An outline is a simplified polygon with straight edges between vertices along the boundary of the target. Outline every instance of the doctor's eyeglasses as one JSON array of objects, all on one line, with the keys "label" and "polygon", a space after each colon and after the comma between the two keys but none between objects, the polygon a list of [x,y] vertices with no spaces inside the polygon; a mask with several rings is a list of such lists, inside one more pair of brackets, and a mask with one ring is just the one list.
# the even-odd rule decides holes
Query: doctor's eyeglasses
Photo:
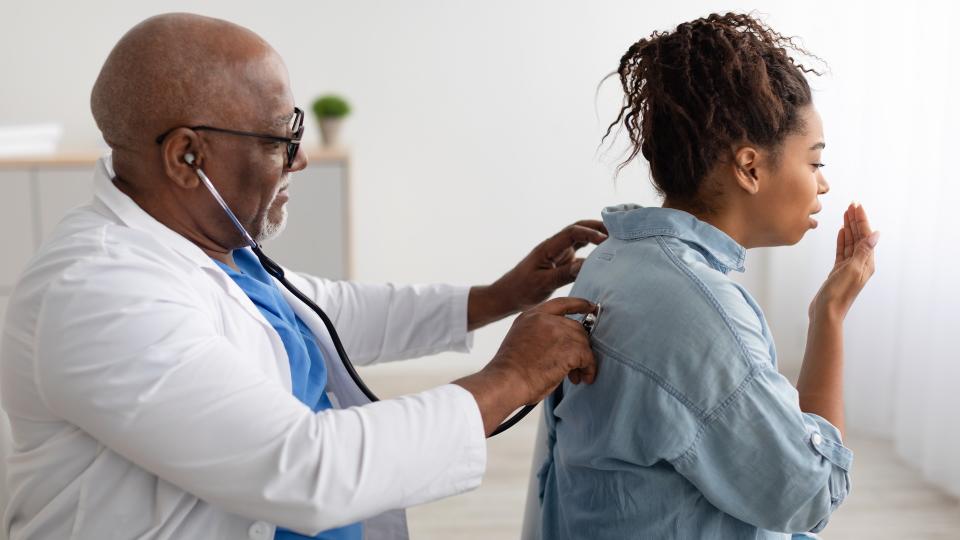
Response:
[{"label": "doctor's eyeglasses", "polygon": [[[286,167],[291,168],[296,157],[301,142],[304,129],[303,121],[304,119],[304,111],[296,106],[294,109],[292,132],[292,137],[287,137],[228,129],[205,125],[193,126],[187,126],[190,130],[199,131],[204,130],[229,134],[238,136],[251,137],[278,142],[286,143]],[[163,140],[173,131],[180,126],[169,129],[156,138],[156,144],[162,144]]]}]

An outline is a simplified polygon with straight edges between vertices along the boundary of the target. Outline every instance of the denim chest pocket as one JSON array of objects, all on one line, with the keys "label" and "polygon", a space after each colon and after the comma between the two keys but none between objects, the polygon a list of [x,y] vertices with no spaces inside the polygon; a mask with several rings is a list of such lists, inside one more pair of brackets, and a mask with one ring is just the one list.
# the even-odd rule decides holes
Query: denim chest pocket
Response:
[{"label": "denim chest pocket", "polygon": [[610,262],[615,258],[616,253],[612,251],[603,250],[605,251],[600,251],[596,254],[596,258],[603,261]]}]

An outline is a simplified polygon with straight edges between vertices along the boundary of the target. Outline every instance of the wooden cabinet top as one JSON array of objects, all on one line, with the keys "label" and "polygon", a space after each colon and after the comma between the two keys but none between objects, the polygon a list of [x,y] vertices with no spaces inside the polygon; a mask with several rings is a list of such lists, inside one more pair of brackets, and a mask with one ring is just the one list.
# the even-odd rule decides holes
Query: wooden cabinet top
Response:
[{"label": "wooden cabinet top", "polygon": [[[48,155],[34,156],[0,157],[0,168],[24,168],[92,166],[102,154],[97,151],[92,151],[78,152],[62,152]],[[334,164],[347,162],[349,153],[343,148],[311,148],[306,150],[311,164]]]}]

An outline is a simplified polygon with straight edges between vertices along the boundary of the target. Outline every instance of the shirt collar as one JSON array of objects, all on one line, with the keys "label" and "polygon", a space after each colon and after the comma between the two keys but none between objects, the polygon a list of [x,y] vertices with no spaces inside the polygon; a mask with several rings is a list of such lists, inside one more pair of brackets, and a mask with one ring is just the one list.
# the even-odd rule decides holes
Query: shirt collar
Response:
[{"label": "shirt collar", "polygon": [[132,228],[146,231],[165,245],[179,253],[186,258],[205,268],[219,269],[208,255],[196,245],[185,237],[169,228],[150,215],[113,183],[115,175],[112,165],[112,153],[108,152],[98,160],[94,174],[95,197],[117,216],[124,224]]},{"label": "shirt collar", "polygon": [[697,246],[708,258],[711,264],[724,273],[734,270],[743,273],[746,254],[746,249],[721,230],[683,211],[673,209],[653,207],[646,208],[633,204],[626,204],[604,208],[602,214],[604,223],[611,235],[622,240],[633,240],[653,236],[672,236]]}]

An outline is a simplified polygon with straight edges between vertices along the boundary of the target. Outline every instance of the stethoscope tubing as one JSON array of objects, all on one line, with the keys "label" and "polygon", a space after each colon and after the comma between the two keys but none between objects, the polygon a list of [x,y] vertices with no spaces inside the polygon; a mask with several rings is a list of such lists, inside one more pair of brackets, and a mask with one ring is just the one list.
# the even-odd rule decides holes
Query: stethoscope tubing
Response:
[{"label": "stethoscope tubing", "polygon": [[[203,183],[219,205],[224,211],[262,264],[265,270],[299,300],[309,307],[322,321],[330,336],[342,365],[358,388],[371,402],[381,401],[378,397],[364,382],[352,363],[329,316],[311,299],[287,280],[283,268],[264,253],[261,246],[256,242],[234,214],[206,174],[196,165],[194,169]],[[488,437],[493,437],[516,425],[519,421],[535,408],[535,405],[526,405],[511,417],[498,426]],[[188,163],[193,164],[191,159]]]}]

